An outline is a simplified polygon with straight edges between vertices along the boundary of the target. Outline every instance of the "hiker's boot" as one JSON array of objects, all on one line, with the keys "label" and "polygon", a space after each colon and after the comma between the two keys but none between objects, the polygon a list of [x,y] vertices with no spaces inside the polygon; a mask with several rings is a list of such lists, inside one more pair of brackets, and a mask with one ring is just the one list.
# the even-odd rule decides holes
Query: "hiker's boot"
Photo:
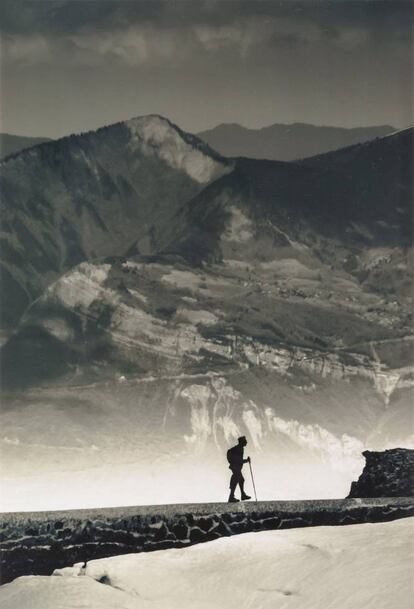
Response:
[{"label": "hiker's boot", "polygon": [[231,494],[229,497],[228,502],[231,503],[235,503],[240,501],[235,497],[235,496]]},{"label": "hiker's boot", "polygon": [[243,500],[248,500],[252,498],[245,493],[244,492],[241,496],[242,501]]}]

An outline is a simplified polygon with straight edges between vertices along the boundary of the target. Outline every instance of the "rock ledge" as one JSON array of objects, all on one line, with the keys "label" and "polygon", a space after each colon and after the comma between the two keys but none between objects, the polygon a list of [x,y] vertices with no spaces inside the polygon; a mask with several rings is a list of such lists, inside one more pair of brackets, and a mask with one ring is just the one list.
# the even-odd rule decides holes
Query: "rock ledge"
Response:
[{"label": "rock ledge", "polygon": [[358,480],[352,483],[349,496],[350,498],[389,497],[410,497],[414,495],[414,450],[401,448],[397,448],[379,452],[369,451],[362,452],[366,460],[366,464],[361,475]]}]

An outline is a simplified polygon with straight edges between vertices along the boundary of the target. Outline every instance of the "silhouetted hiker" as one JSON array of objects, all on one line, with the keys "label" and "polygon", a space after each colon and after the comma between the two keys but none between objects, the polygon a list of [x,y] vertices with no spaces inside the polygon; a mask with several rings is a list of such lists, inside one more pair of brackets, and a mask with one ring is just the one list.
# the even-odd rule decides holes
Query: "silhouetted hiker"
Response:
[{"label": "silhouetted hiker", "polygon": [[230,494],[228,502],[236,502],[240,501],[233,495],[238,484],[241,491],[241,500],[247,500],[251,498],[244,491],[244,484],[245,480],[242,474],[242,468],[244,463],[250,462],[250,457],[244,460],[244,448],[247,444],[247,440],[245,436],[238,437],[238,444],[227,451],[227,459],[229,463],[229,468],[232,472],[230,483]]}]

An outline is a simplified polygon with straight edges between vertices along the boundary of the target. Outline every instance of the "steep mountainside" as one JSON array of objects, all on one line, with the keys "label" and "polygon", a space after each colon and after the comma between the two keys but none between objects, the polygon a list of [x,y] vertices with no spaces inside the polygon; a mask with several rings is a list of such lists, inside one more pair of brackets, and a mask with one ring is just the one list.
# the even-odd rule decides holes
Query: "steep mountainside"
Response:
[{"label": "steep mountainside", "polygon": [[395,131],[395,128],[388,125],[345,129],[345,128],[318,126],[300,123],[292,124],[275,124],[259,129],[249,129],[236,124],[222,124],[210,130],[199,132],[198,136],[223,155],[231,157],[240,156],[262,159],[289,161],[314,155],[373,139]]},{"label": "steep mountainside", "polygon": [[44,142],[50,141],[50,138],[26,137],[22,136],[18,136],[5,133],[0,133],[0,158],[4,158],[12,154],[14,154],[24,149],[32,147]]},{"label": "steep mountainside", "polygon": [[412,243],[412,225],[411,227],[413,189],[412,170],[414,162],[414,126],[374,141],[349,147],[338,151],[317,156],[303,161],[307,166],[325,170],[337,178],[345,179],[352,184],[354,191],[353,213],[359,212],[370,215],[370,221],[378,223],[385,220],[393,224],[399,224],[407,227],[405,232],[402,236],[404,243]]},{"label": "steep mountainside", "polygon": [[108,255],[122,254],[133,243],[137,243],[138,251],[150,252],[156,249],[158,231],[169,222],[179,206],[198,192],[207,184],[230,169],[230,164],[193,136],[184,133],[161,116],[151,116],[134,119],[79,136],[72,136],[44,144],[9,157],[1,166],[2,264],[2,326],[13,327],[29,303],[39,296],[45,287],[64,272],[83,260]]}]

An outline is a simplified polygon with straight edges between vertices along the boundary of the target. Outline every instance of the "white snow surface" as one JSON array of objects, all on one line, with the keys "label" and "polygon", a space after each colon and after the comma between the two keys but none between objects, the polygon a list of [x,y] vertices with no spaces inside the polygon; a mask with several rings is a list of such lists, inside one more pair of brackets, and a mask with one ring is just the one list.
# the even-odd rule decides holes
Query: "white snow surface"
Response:
[{"label": "white snow surface", "polygon": [[[32,576],[21,577],[0,588],[0,603],[3,609],[139,609],[305,609],[413,609],[413,563],[414,517],[387,523],[366,524],[330,527],[318,527],[244,534],[186,548],[127,555],[90,561],[84,571],[80,565],[55,571],[54,577]],[[98,582],[105,578],[106,584]]]}]

